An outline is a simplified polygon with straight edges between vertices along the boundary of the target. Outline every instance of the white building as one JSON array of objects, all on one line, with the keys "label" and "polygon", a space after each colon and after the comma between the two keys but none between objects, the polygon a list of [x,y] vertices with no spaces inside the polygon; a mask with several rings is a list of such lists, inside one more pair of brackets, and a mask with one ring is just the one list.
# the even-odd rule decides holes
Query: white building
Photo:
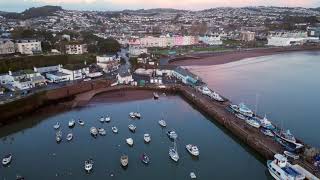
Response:
[{"label": "white building", "polygon": [[134,81],[132,75],[128,72],[126,73],[118,74],[117,77],[117,83],[120,84],[129,84]]},{"label": "white building", "polygon": [[211,35],[207,36],[207,35],[205,36],[201,36],[199,37],[199,41],[201,41],[205,44],[212,45],[222,45],[223,43],[221,39],[220,35]]},{"label": "white building", "polygon": [[66,74],[70,75],[69,76],[69,80],[77,80],[86,78],[86,74],[87,74],[91,73],[89,71],[89,67],[83,66],[78,66],[80,67],[75,66],[73,67],[66,67],[60,68],[60,72]]},{"label": "white building", "polygon": [[70,44],[65,46],[66,50],[66,54],[83,54],[88,52],[87,49],[87,44]]},{"label": "white building", "polygon": [[15,53],[15,46],[13,42],[11,40],[7,39],[0,39],[0,55],[11,54]]},{"label": "white building", "polygon": [[129,46],[129,54],[132,56],[139,56],[141,54],[145,54],[143,53],[147,54],[148,52],[147,48],[142,47],[138,46]]},{"label": "white building", "polygon": [[15,44],[16,50],[16,52],[18,52],[22,54],[26,54],[30,55],[43,52],[42,51],[41,42],[34,39],[25,39],[21,40],[17,40]]},{"label": "white building", "polygon": [[114,55],[112,56],[98,56],[96,57],[97,63],[97,65],[103,69],[103,72],[108,73],[115,71],[118,69],[119,69],[120,64],[120,60],[119,56],[118,58]]},{"label": "white building", "polygon": [[5,74],[0,76],[0,80],[1,84],[4,84],[12,86],[14,88],[21,90],[26,90],[40,85],[44,85],[46,84],[46,80],[45,79],[40,73],[36,72],[26,72],[22,71],[14,72],[9,71],[8,74]]},{"label": "white building", "polygon": [[308,37],[307,32],[278,32],[276,33],[271,33],[268,38],[268,44],[266,45],[273,46],[288,46],[297,45],[301,45],[310,40],[317,40],[320,38],[312,37]]}]

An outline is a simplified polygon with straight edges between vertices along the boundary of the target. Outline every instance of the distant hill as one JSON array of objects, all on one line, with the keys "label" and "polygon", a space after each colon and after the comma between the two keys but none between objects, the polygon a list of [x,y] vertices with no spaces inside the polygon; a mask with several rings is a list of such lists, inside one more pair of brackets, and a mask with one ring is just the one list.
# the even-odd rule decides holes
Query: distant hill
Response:
[{"label": "distant hill", "polygon": [[2,16],[3,16],[10,19],[24,19],[35,18],[39,17],[50,16],[54,14],[54,13],[58,11],[63,10],[62,7],[58,6],[45,6],[41,7],[33,7],[28,9],[21,13],[2,12]]}]

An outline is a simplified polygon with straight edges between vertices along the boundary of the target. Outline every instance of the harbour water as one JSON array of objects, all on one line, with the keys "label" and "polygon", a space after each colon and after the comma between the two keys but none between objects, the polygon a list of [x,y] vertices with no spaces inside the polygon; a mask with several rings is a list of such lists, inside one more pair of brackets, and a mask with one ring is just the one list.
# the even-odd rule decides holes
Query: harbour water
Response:
[{"label": "harbour water", "polygon": [[[125,101],[118,100],[112,102],[107,99],[102,100],[97,97],[86,107],[52,115],[33,117],[24,120],[7,126],[0,129],[0,155],[3,156],[9,152],[13,154],[13,161],[9,167],[0,167],[0,179],[14,179],[17,173],[29,179],[103,179],[173,179],[189,179],[189,173],[194,171],[199,179],[233,179],[243,177],[247,179],[270,179],[265,166],[265,161],[216,124],[185,101],[181,97],[173,95],[161,96],[159,100],[153,100],[151,91],[147,98]],[[165,133],[171,129],[175,130],[179,135],[177,143],[180,159],[178,163],[173,162],[168,155],[169,146],[173,145]],[[91,126],[102,127],[107,130],[107,135],[96,139],[90,136],[89,130]],[[60,144],[56,144],[53,126],[56,122],[60,122],[64,139]],[[200,158],[194,158],[185,150],[185,144],[197,144],[200,150]],[[94,168],[92,174],[86,174],[84,170],[84,161],[91,157],[94,161]],[[77,124],[73,129],[69,129],[67,125],[71,118],[84,120],[86,124],[82,127]],[[129,154],[129,165],[127,169],[121,168],[119,159],[122,154]],[[129,111],[139,111],[142,115],[142,120],[131,120],[128,116]],[[150,156],[151,161],[149,165],[142,164],[139,158],[144,151]],[[103,124],[99,122],[100,116],[108,114],[112,117],[111,122]],[[151,134],[151,144],[145,144],[143,140],[143,133]],[[167,127],[163,129],[159,126],[158,120],[164,117],[167,123]],[[129,147],[124,141],[131,136],[134,140],[134,147]],[[131,133],[128,128],[129,123],[135,124],[137,128],[136,133]],[[65,138],[68,132],[74,133],[74,138],[70,143]],[[119,134],[114,134],[110,131],[112,126],[118,126]]]},{"label": "harbour water", "polygon": [[309,144],[316,147],[320,148],[320,133],[319,129],[320,125],[318,110],[320,99],[319,93],[320,91],[320,84],[318,78],[320,75],[320,51],[307,51],[305,52],[299,52],[280,54],[276,55],[252,58],[226,64],[211,66],[198,66],[188,67],[193,72],[198,75],[207,83],[210,88],[217,91],[233,101],[235,103],[245,102],[252,110],[256,110],[262,116],[266,114],[274,122],[280,127],[288,129],[300,139]]}]

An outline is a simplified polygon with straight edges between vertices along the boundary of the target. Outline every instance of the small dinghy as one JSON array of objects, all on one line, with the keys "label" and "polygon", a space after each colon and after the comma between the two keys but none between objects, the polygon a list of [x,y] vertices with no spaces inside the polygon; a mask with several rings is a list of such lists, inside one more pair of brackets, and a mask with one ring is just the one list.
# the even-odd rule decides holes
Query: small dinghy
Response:
[{"label": "small dinghy", "polygon": [[85,162],[85,166],[84,167],[87,173],[89,173],[93,168],[93,161],[94,160],[90,159],[86,161]]},{"label": "small dinghy", "polygon": [[111,121],[111,117],[109,116],[108,115],[105,119],[105,122],[109,123]]},{"label": "small dinghy", "polygon": [[73,139],[73,135],[74,134],[70,133],[66,135],[68,136],[65,138],[69,141],[71,141]]},{"label": "small dinghy", "polygon": [[149,164],[150,160],[150,159],[147,155],[146,153],[143,153],[140,158],[143,163],[145,164]]},{"label": "small dinghy", "polygon": [[284,154],[288,157],[293,158],[291,159],[298,160],[299,159],[299,155],[296,154],[288,151],[284,151]]},{"label": "small dinghy", "polygon": [[134,119],[135,117],[135,113],[134,112],[130,112],[129,115],[130,118]]},{"label": "small dinghy", "polygon": [[16,175],[16,180],[24,180],[25,178],[24,177],[20,175]]},{"label": "small dinghy", "polygon": [[185,146],[187,147],[186,148],[191,155],[195,156],[199,156],[199,150],[197,146],[190,144],[189,144]]},{"label": "small dinghy", "polygon": [[99,120],[102,124],[103,123],[105,122],[105,119],[102,115]]},{"label": "small dinghy", "polygon": [[93,127],[91,127],[90,130],[90,132],[93,137],[97,137],[98,133],[98,132],[97,128]]},{"label": "small dinghy", "polygon": [[114,133],[118,133],[118,131],[117,127],[113,126],[112,129],[113,134]]},{"label": "small dinghy", "polygon": [[169,155],[172,160],[176,162],[178,162],[179,158],[179,155],[177,149],[175,141],[174,143],[174,147],[170,147],[169,150]]},{"label": "small dinghy", "polygon": [[191,172],[190,175],[191,180],[192,179],[196,179],[197,178],[194,172]]},{"label": "small dinghy", "polygon": [[73,119],[68,122],[68,126],[69,128],[73,128],[75,125],[75,121]]},{"label": "small dinghy", "polygon": [[153,93],[154,99],[159,99],[159,94],[156,92]]},{"label": "small dinghy", "polygon": [[141,114],[138,112],[134,112],[134,114],[135,118],[140,119],[141,118]]},{"label": "small dinghy", "polygon": [[106,134],[106,130],[103,128],[98,128],[98,132],[101,136],[105,136]]},{"label": "small dinghy", "polygon": [[55,128],[53,129],[57,129],[56,130],[60,128],[60,123],[58,122],[53,126]]},{"label": "small dinghy", "polygon": [[177,139],[178,136],[176,132],[172,130],[171,131],[167,131],[167,134],[169,138],[173,140],[176,139]]},{"label": "small dinghy", "polygon": [[126,155],[122,155],[120,158],[120,162],[123,167],[127,167],[128,165],[128,156]]},{"label": "small dinghy", "polygon": [[128,126],[128,127],[131,132],[135,132],[136,128],[137,127],[132,124],[131,124],[129,125]]},{"label": "small dinghy", "polygon": [[133,146],[133,139],[131,138],[127,138],[126,141],[129,146]]},{"label": "small dinghy", "polygon": [[79,119],[78,122],[79,125],[84,126],[85,124],[83,120]]},{"label": "small dinghy", "polygon": [[5,166],[9,165],[11,163],[12,159],[12,154],[7,154],[9,155],[4,156],[2,160],[2,165]]},{"label": "small dinghy", "polygon": [[147,144],[148,143],[151,141],[151,137],[150,134],[144,134],[144,140]]},{"label": "small dinghy", "polygon": [[161,127],[166,127],[166,121],[165,120],[161,120],[157,123],[159,123]]},{"label": "small dinghy", "polygon": [[62,132],[60,131],[59,130],[56,134],[56,142],[59,143],[62,141]]}]

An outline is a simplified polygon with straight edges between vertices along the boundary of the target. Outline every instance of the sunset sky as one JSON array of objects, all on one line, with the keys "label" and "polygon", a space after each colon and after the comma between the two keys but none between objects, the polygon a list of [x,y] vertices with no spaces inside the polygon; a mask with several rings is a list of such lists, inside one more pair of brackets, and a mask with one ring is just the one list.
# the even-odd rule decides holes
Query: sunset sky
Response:
[{"label": "sunset sky", "polygon": [[305,7],[320,7],[320,0],[0,0],[0,10],[5,11],[14,11],[19,12],[24,10],[27,8],[45,5],[59,5],[66,9],[87,10],[120,10],[124,9],[159,8],[168,8],[185,9],[198,10],[210,8],[215,7],[225,7],[230,6],[234,7],[251,6],[257,6],[261,5],[266,6],[279,6],[294,7],[298,6]]}]

